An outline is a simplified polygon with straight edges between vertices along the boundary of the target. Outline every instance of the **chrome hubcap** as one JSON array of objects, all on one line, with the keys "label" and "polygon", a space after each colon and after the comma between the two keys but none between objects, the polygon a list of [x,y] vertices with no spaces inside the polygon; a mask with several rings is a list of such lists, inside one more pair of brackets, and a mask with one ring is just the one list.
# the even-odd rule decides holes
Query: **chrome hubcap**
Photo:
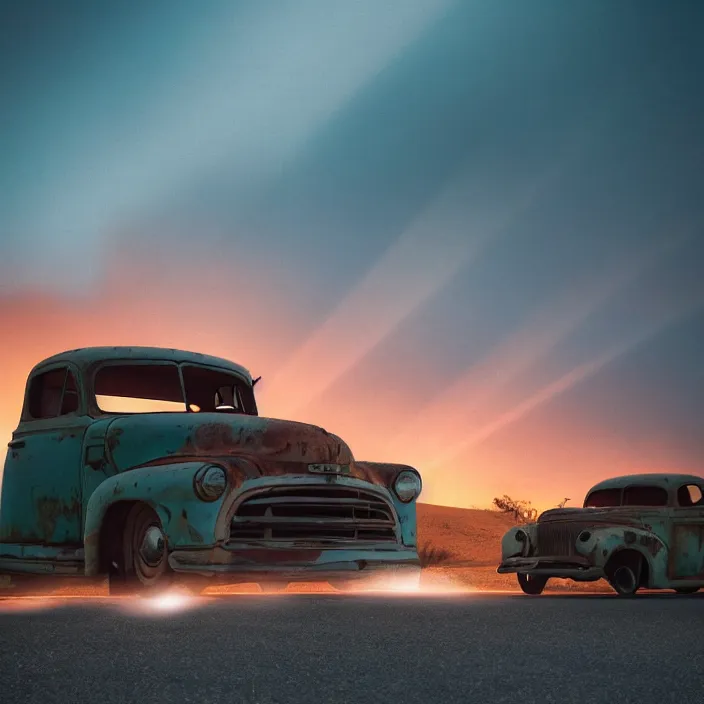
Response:
[{"label": "chrome hubcap", "polygon": [[152,525],[145,530],[139,552],[140,556],[145,563],[153,567],[157,566],[161,561],[164,555],[165,549],[165,542],[163,534],[161,530],[158,526]]}]

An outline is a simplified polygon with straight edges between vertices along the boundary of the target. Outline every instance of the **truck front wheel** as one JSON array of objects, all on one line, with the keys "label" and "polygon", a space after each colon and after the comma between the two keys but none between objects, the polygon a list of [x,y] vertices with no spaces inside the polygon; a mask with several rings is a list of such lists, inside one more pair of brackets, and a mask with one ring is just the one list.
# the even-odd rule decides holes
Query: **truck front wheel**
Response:
[{"label": "truck front wheel", "polygon": [[144,504],[138,503],[131,507],[125,517],[121,531],[115,531],[110,551],[109,586],[110,594],[150,594],[162,590],[172,582],[173,572],[168,563],[167,541],[159,518],[152,508]]}]

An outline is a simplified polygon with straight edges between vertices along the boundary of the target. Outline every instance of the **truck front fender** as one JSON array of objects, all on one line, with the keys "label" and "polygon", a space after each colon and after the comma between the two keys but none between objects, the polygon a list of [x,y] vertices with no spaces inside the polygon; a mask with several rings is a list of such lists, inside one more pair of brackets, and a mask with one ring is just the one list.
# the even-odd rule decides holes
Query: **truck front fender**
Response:
[{"label": "truck front fender", "polygon": [[128,470],[108,478],[95,489],[87,504],[84,532],[85,576],[94,576],[100,573],[100,537],[106,515],[111,506],[119,502],[141,502],[150,506],[158,515],[163,527],[169,549],[179,546],[206,547],[225,537],[216,535],[217,520],[224,496],[213,502],[202,501],[195,495],[193,481],[196,471],[211,463],[197,462],[187,462],[165,465],[157,465]]}]

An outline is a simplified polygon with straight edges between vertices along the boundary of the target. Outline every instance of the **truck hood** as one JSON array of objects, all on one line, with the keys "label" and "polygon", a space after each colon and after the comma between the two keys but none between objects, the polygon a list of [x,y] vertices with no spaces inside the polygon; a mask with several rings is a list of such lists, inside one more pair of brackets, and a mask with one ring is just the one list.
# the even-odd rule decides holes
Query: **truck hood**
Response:
[{"label": "truck hood", "polygon": [[317,426],[302,423],[236,414],[228,415],[217,413],[178,414],[163,413],[122,416],[111,422],[106,433],[106,449],[111,460],[119,471],[161,460],[180,461],[184,458],[204,460],[237,456],[260,460],[264,463],[272,461],[287,463],[329,463],[350,464],[353,458],[349,447],[338,437]]},{"label": "truck hood", "polygon": [[400,471],[412,468],[407,465],[369,462],[355,462],[350,448],[342,439],[320,427],[299,422],[244,415],[225,415],[220,413],[176,414],[161,413],[120,416],[110,422],[105,433],[106,455],[115,468],[120,472],[143,466],[188,461],[216,461],[227,469],[234,483],[263,476],[296,475],[312,476],[308,464],[337,464],[349,466],[348,476],[389,488]]}]

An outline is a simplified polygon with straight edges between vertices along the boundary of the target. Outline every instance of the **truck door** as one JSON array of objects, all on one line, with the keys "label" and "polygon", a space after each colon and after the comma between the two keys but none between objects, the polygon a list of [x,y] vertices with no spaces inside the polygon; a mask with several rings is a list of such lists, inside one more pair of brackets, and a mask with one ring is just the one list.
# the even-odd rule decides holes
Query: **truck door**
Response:
[{"label": "truck door", "polygon": [[77,371],[64,363],[45,367],[37,371],[29,380],[21,422],[10,441],[5,465],[0,510],[0,542],[51,545],[80,545],[82,541],[81,477],[83,436],[91,420],[84,414],[85,405],[78,382]]}]

